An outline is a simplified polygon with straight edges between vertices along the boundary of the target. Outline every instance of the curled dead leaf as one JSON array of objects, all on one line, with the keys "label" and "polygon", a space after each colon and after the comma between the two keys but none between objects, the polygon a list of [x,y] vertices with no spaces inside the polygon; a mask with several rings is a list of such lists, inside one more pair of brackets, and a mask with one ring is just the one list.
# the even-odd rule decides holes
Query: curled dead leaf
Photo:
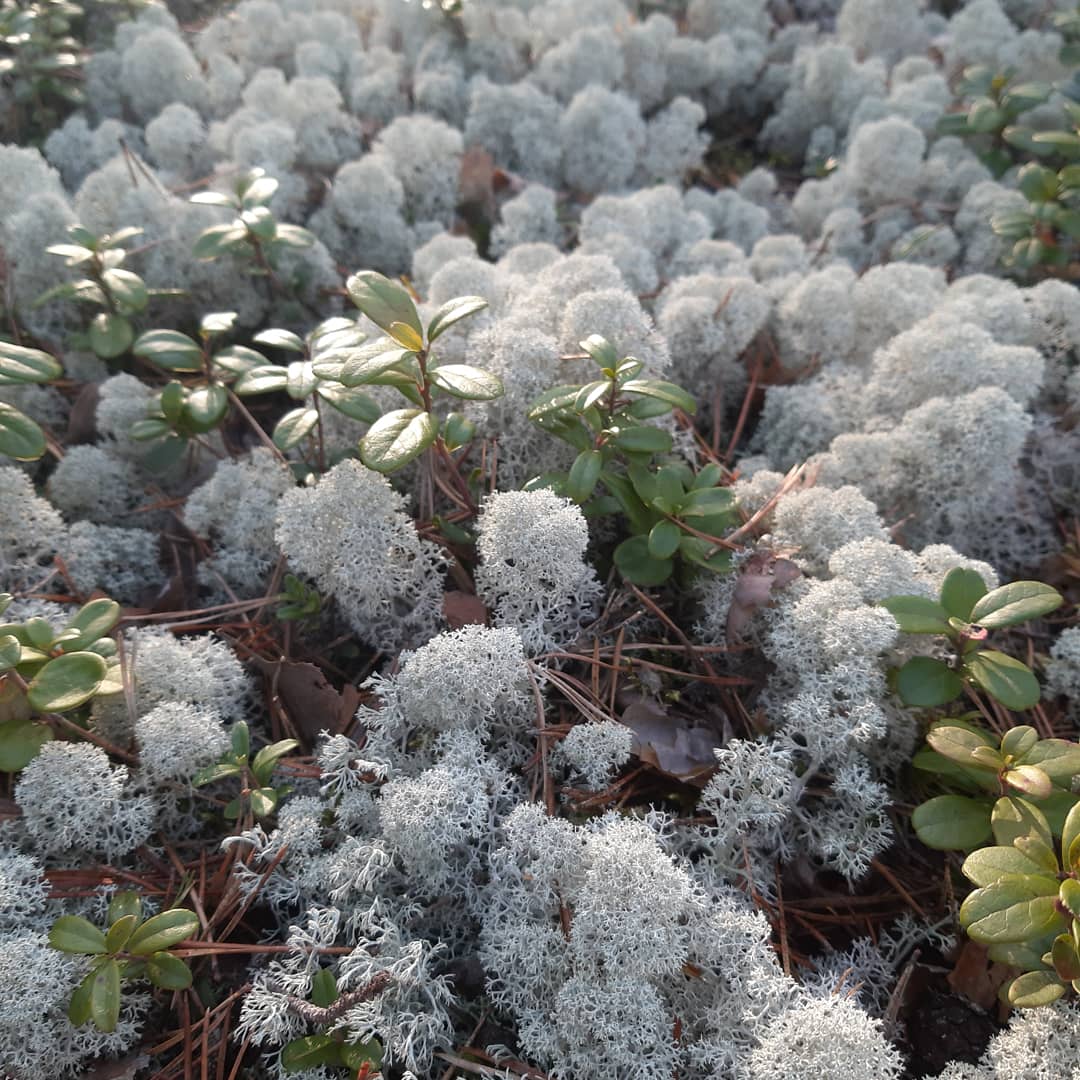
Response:
[{"label": "curled dead leaf", "polygon": [[768,550],[755,552],[740,568],[728,615],[726,633],[728,646],[738,644],[757,609],[769,603],[775,590],[782,589],[799,577],[802,573],[795,563]]},{"label": "curled dead leaf", "polygon": [[714,750],[721,743],[718,735],[710,729],[696,724],[689,718],[671,710],[653,699],[641,698],[632,702],[623,710],[620,721],[632,731],[634,736],[633,753],[644,763],[673,778],[703,787],[716,765]]}]

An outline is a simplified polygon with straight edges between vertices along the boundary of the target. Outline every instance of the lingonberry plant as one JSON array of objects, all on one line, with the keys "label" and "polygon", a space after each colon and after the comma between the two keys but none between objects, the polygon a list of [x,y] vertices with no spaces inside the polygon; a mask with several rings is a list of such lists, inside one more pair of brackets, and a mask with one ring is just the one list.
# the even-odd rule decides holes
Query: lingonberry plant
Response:
[{"label": "lingonberry plant", "polygon": [[56,920],[49,933],[49,945],[63,952],[91,957],[90,968],[71,998],[68,1015],[73,1025],[80,1027],[89,1021],[106,1034],[115,1031],[120,1018],[122,983],[146,978],[157,988],[172,991],[185,990],[192,985],[192,973],[186,962],[169,950],[198,933],[199,920],[192,910],[173,908],[148,918],[142,916],[142,900],[136,892],[118,892],[110,902],[107,915],[107,930],[103,931],[81,916],[64,915]]},{"label": "lingonberry plant", "polygon": [[393,386],[413,407],[388,411],[372,425],[360,442],[360,456],[365,465],[382,473],[395,472],[429,448],[450,467],[450,475],[459,475],[447,442],[456,443],[453,416],[441,420],[433,408],[439,393],[461,400],[490,400],[503,395],[501,379],[470,364],[440,364],[432,346],[454,325],[487,307],[487,301],[475,295],[452,299],[438,309],[424,328],[412,297],[403,286],[373,271],[361,271],[348,279],[347,290],[351,299],[366,317],[388,335],[351,351],[347,357],[326,358],[313,363],[313,374],[334,381],[349,389],[369,385]]},{"label": "lingonberry plant", "polygon": [[694,397],[672,382],[640,376],[643,364],[631,356],[620,360],[613,345],[600,335],[591,335],[579,344],[599,369],[597,378],[582,385],[560,385],[542,395],[531,407],[528,415],[535,424],[580,451],[566,474],[547,473],[529,482],[527,488],[548,486],[581,505],[586,517],[612,514],[625,516],[632,535],[614,548],[613,559],[623,577],[635,584],[649,586],[663,584],[675,570],[676,560],[717,573],[730,569],[731,550],[722,537],[738,520],[732,489],[721,485],[725,475],[721,466],[712,463],[697,471],[672,454],[673,438],[669,431],[646,422],[677,409],[692,415],[696,408]]},{"label": "lingonberry plant", "polygon": [[989,591],[977,571],[956,567],[945,577],[938,600],[916,595],[893,596],[881,602],[905,633],[942,636],[951,655],[948,659],[920,656],[911,658],[895,672],[895,689],[904,703],[912,707],[931,708],[945,705],[959,698],[966,686],[978,687],[1010,710],[1021,711],[1033,707],[1041,697],[1038,679],[1024,663],[1002,652],[985,648],[990,631],[1010,627],[1052,612],[1065,601],[1054,588],[1035,581],[1020,581]]},{"label": "lingonberry plant", "polygon": [[[118,693],[122,688],[116,643],[110,635],[121,615],[117,602],[101,597],[82,606],[59,630],[42,616],[15,622],[0,622],[0,771],[17,772],[35,757],[43,744],[53,739],[59,716],[76,712],[96,696]],[[0,595],[0,618],[10,605],[11,595]]]}]

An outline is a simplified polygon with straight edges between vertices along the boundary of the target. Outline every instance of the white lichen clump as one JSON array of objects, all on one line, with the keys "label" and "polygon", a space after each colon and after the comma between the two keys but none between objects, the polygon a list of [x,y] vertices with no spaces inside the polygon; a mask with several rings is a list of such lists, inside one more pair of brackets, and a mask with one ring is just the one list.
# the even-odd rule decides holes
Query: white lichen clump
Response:
[{"label": "white lichen clump", "polygon": [[361,638],[374,643],[396,646],[424,641],[435,633],[441,621],[442,557],[433,543],[421,539],[405,511],[406,501],[385,478],[348,459],[329,471],[314,488],[289,490],[278,503],[275,537],[280,548],[298,572],[314,580],[320,589],[334,598],[343,616]]}]

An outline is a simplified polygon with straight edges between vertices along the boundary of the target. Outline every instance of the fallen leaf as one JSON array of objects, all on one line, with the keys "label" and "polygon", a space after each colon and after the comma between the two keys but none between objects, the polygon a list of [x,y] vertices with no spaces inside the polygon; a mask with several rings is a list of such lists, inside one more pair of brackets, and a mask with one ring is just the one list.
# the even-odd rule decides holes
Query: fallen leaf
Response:
[{"label": "fallen leaf", "polygon": [[80,1075],[83,1080],[133,1080],[138,1071],[146,1068],[150,1060],[147,1055],[142,1054],[128,1057],[119,1061],[99,1063]]},{"label": "fallen leaf", "polygon": [[351,704],[359,696],[354,686],[351,695],[340,693],[329,683],[321,669],[308,662],[281,660],[276,662],[254,657],[252,661],[267,679],[270,686],[276,685],[277,695],[298,733],[309,749],[315,744],[320,733],[325,730],[333,734],[341,733],[351,720],[356,707]]},{"label": "fallen leaf", "polygon": [[69,412],[65,444],[72,445],[94,442],[97,438],[96,413],[99,397],[99,383],[87,383],[81,388],[74,401]]},{"label": "fallen leaf", "polygon": [[634,734],[633,753],[644,763],[671,777],[703,787],[717,765],[713,749],[721,744],[718,735],[710,729],[693,723],[688,718],[673,712],[653,699],[641,698],[625,707],[619,720]]},{"label": "fallen leaf", "polygon": [[444,616],[451,629],[457,629],[467,625],[486,625],[488,620],[487,608],[479,597],[462,591],[453,590],[445,592],[443,602]]},{"label": "fallen leaf", "polygon": [[968,939],[960,951],[953,969],[947,976],[947,981],[954,992],[984,1009],[991,1009],[998,999],[998,993],[1002,985],[1010,976],[1010,969],[1006,966],[989,961],[987,947]]},{"label": "fallen leaf", "polygon": [[782,589],[800,576],[801,572],[796,564],[767,550],[757,552],[741,566],[728,614],[726,633],[728,645],[735,645],[740,642],[742,635],[757,609],[769,603],[774,589]]},{"label": "fallen leaf", "polygon": [[495,212],[495,199],[494,188],[496,171],[492,155],[481,146],[471,146],[463,153],[459,174],[459,201],[462,205],[477,207],[489,218],[493,217]]}]

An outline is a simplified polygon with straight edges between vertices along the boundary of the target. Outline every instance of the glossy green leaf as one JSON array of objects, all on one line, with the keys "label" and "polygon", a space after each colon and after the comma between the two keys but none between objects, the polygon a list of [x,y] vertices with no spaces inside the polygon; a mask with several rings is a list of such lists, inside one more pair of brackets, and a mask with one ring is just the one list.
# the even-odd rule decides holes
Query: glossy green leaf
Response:
[{"label": "glossy green leaf", "polygon": [[379,418],[381,410],[377,402],[369,395],[357,388],[347,388],[338,384],[323,382],[317,388],[318,395],[335,409],[351,419],[370,424]]},{"label": "glossy green leaf", "polygon": [[339,995],[335,976],[329,968],[320,968],[312,977],[310,998],[313,1004],[321,1008],[327,1008],[335,1002]]},{"label": "glossy green leaf", "polygon": [[650,554],[647,537],[639,535],[625,540],[616,547],[613,554],[615,564],[621,574],[627,581],[640,586],[649,587],[661,584],[669,578],[673,572],[674,564],[671,559],[659,559]]},{"label": "glossy green leaf", "polygon": [[372,425],[360,443],[361,460],[369,467],[384,473],[394,471],[417,457],[432,444],[437,436],[437,424],[429,412],[415,409],[391,410]]},{"label": "glossy green leaf", "polygon": [[51,946],[63,952],[76,954],[93,955],[103,954],[107,952],[106,936],[99,928],[81,916],[65,915],[58,918],[49,930],[48,939]]},{"label": "glossy green leaf", "polygon": [[54,641],[54,632],[49,621],[42,617],[31,617],[24,625],[30,644],[40,650],[49,650]]},{"label": "glossy green leaf", "polygon": [[949,614],[941,603],[926,597],[915,595],[898,595],[881,600],[879,604],[891,613],[902,632],[921,634],[947,634],[950,630],[948,622]]},{"label": "glossy green leaf", "polygon": [[298,335],[288,330],[277,328],[269,328],[255,335],[252,340],[257,343],[300,353],[304,352],[304,342]]},{"label": "glossy green leaf", "polygon": [[174,908],[163,912],[149,919],[138,928],[128,942],[127,951],[137,956],[148,956],[156,952],[170,948],[195,935],[199,929],[199,918],[192,912],[186,909]]},{"label": "glossy green leaf", "polygon": [[480,296],[463,296],[449,300],[441,306],[429,322],[427,334],[429,343],[434,341],[458,322],[488,307],[488,302]]},{"label": "glossy green leaf", "polygon": [[103,284],[119,304],[133,312],[141,311],[148,305],[149,297],[147,288],[141,277],[130,271],[123,269],[111,269],[105,271],[102,276]]},{"label": "glossy green leaf", "polygon": [[211,261],[227,253],[237,251],[247,246],[247,230],[243,225],[234,222],[212,226],[203,231],[196,240],[192,248],[192,255],[199,261]]},{"label": "glossy green leaf", "polygon": [[111,954],[119,952],[124,948],[139,922],[138,916],[132,913],[121,916],[113,921],[105,935],[106,951]]},{"label": "glossy green leaf", "polygon": [[197,371],[202,369],[202,350],[194,340],[182,333],[170,330],[151,330],[139,336],[132,348],[134,354],[150,361],[160,367],[172,371]]},{"label": "glossy green leaf", "polygon": [[1014,841],[1014,848],[1039,867],[1039,873],[1046,873],[1056,877],[1059,870],[1059,864],[1053,848],[1048,845],[1039,837],[1034,834],[1022,837],[1017,837]]},{"label": "glossy green leaf", "polygon": [[1002,103],[1011,110],[1017,113],[1026,111],[1046,101],[1053,89],[1050,83],[1032,81],[1010,85],[1002,96]]},{"label": "glossy green leaf", "polygon": [[683,503],[686,494],[682,470],[675,466],[667,465],[660,468],[653,476],[653,495],[650,503],[657,509],[664,513],[674,513]]},{"label": "glossy green leaf", "polygon": [[666,519],[656,523],[650,531],[648,537],[648,552],[654,558],[663,560],[670,559],[678,551],[680,542],[684,534],[682,530],[674,523]]},{"label": "glossy green leaf", "polygon": [[1058,785],[1069,788],[1074,777],[1080,774],[1080,747],[1077,743],[1062,739],[1044,739],[1038,741],[1034,747],[1025,754],[1024,763],[1038,766]]},{"label": "glossy green leaf", "polygon": [[579,342],[580,348],[592,358],[599,368],[616,369],[619,363],[619,357],[613,345],[604,336],[597,334],[593,334]]},{"label": "glossy green leaf", "polygon": [[64,258],[66,266],[71,267],[78,266],[91,260],[96,253],[93,249],[82,245],[61,243],[48,246],[45,250],[47,254],[52,254]]},{"label": "glossy green leaf", "polygon": [[190,197],[189,202],[195,204],[210,205],[232,209],[236,209],[236,202],[231,196],[214,191],[200,192]]},{"label": "glossy green leaf", "polygon": [[584,503],[591,497],[598,482],[603,465],[603,455],[598,450],[585,450],[578,454],[570,469],[564,488],[565,495],[578,504]]},{"label": "glossy green leaf", "polygon": [[994,589],[981,598],[972,609],[970,621],[989,630],[1017,624],[1050,613],[1063,604],[1063,598],[1053,587],[1034,581],[1019,581]]},{"label": "glossy green leaf", "polygon": [[424,400],[419,386],[416,381],[417,376],[395,369],[385,371],[369,380],[363,385],[379,385],[392,386],[404,397],[418,408],[424,408]]},{"label": "glossy green leaf", "polygon": [[258,818],[265,817],[273,813],[276,807],[278,797],[276,792],[271,787],[263,787],[251,790],[250,801],[253,814]]},{"label": "glossy green leaf", "polygon": [[1059,898],[1064,907],[1071,913],[1074,918],[1080,919],[1080,881],[1074,878],[1067,878],[1059,885]]},{"label": "glossy green leaf", "polygon": [[450,450],[455,450],[465,445],[475,437],[476,425],[462,413],[454,412],[448,414],[443,424],[442,433],[444,441]]},{"label": "glossy green leaf", "polygon": [[366,1064],[371,1066],[376,1070],[380,1068],[382,1063],[382,1048],[378,1040],[373,1039],[361,1044],[352,1044],[346,1043],[341,1046],[341,1061],[349,1070],[358,1071]]},{"label": "glossy green leaf", "polygon": [[261,352],[245,346],[233,344],[217,350],[213,355],[211,363],[212,374],[226,380],[244,375],[253,368],[273,366]]},{"label": "glossy green leaf", "polygon": [[19,664],[22,650],[22,644],[14,635],[6,634],[0,634],[0,673],[11,670]]},{"label": "glossy green leaf", "polygon": [[184,414],[188,427],[196,433],[203,434],[215,429],[225,417],[229,403],[228,394],[224,386],[218,383],[211,383],[191,390],[187,397],[184,407]]},{"label": "glossy green leaf", "polygon": [[67,623],[65,628],[79,631],[78,636],[63,643],[64,652],[77,651],[105,636],[114,628],[119,620],[121,612],[119,604],[109,598],[100,598],[83,605]]},{"label": "glossy green leaf", "polygon": [[314,407],[302,406],[287,413],[280,419],[274,429],[272,438],[275,445],[284,452],[296,446],[315,429],[319,421],[319,413]]},{"label": "glossy green leaf", "polygon": [[[1070,160],[1080,159],[1080,133],[1057,130],[1037,131],[1032,137],[1033,143],[1045,148]],[[1049,182],[1047,181],[1044,191],[1049,189]]]},{"label": "glossy green leaf", "polygon": [[1072,865],[1071,853],[1074,845],[1080,838],[1080,799],[1078,799],[1066,817],[1062,828],[1060,850],[1064,869],[1068,872],[1077,868]]},{"label": "glossy green leaf", "polygon": [[0,385],[11,384],[44,384],[63,377],[63,368],[61,363],[48,353],[40,350],[0,341]]},{"label": "glossy green leaf", "polygon": [[571,412],[579,391],[579,387],[562,385],[554,387],[546,391],[534,400],[528,409],[527,416],[531,420],[542,425],[545,421],[549,421],[557,417],[562,417]]},{"label": "glossy green leaf", "polygon": [[19,461],[34,461],[43,456],[47,447],[45,436],[39,425],[16,408],[6,402],[0,401],[0,454]]},{"label": "glossy green leaf", "polygon": [[433,385],[460,399],[471,400],[493,400],[503,395],[504,389],[502,381],[496,376],[478,368],[463,364],[449,364],[440,366],[429,371],[430,380]]},{"label": "glossy green leaf", "polygon": [[595,406],[603,399],[610,396],[613,383],[607,379],[600,379],[584,384],[578,391],[574,399],[573,410],[579,414],[584,413]]},{"label": "glossy green leaf", "polygon": [[1029,236],[1035,224],[1035,219],[1029,211],[1003,211],[991,215],[990,224],[995,235],[1012,240],[1017,240]]},{"label": "glossy green leaf", "polygon": [[87,330],[90,347],[96,355],[104,359],[110,359],[120,356],[128,350],[135,338],[133,326],[127,318],[111,312],[101,312],[91,320]]},{"label": "glossy green leaf", "polygon": [[[403,364],[413,356],[413,352],[385,339],[381,339],[367,343],[348,353],[337,377],[344,386],[351,387],[372,383],[376,377]],[[312,365],[316,375],[324,378],[327,373],[327,361],[317,361]]]},{"label": "glossy green leaf", "polygon": [[1052,791],[1052,784],[1049,777],[1036,766],[1021,765],[1007,770],[1002,777],[1002,782],[1015,792],[1028,798],[1043,799],[1049,796]]},{"label": "glossy green leaf", "polygon": [[1012,728],[1002,736],[1000,747],[1002,754],[1018,762],[1036,745],[1039,740],[1037,731],[1029,725],[1019,725]]},{"label": "glossy green leaf", "polygon": [[1017,711],[1033,708],[1040,700],[1041,690],[1037,678],[1026,665],[1010,656],[993,650],[981,650],[971,654],[964,660],[964,669],[975,683],[1007,708]]},{"label": "glossy green leaf", "polygon": [[680,518],[694,519],[727,513],[734,509],[736,500],[732,489],[727,487],[696,488],[678,500],[677,513]]},{"label": "glossy green leaf", "polygon": [[928,847],[938,850],[971,850],[988,842],[992,837],[990,821],[990,809],[984,801],[957,795],[942,795],[924,802],[915,809],[912,816],[912,823],[921,842]]},{"label": "glossy green leaf", "polygon": [[631,530],[636,533],[647,533],[654,522],[654,517],[646,508],[630,480],[626,477],[606,469],[601,474],[601,483],[616,500],[629,521]]},{"label": "glossy green leaf", "polygon": [[[129,434],[132,440],[140,442],[147,442],[170,436],[171,429],[169,424],[166,420],[158,418],[148,418],[148,419],[136,421],[129,430]],[[182,445],[183,440],[178,440]]]},{"label": "glossy green leaf", "polygon": [[983,97],[972,103],[968,110],[967,117],[967,126],[970,131],[976,133],[987,133],[999,131],[1007,119],[1006,113],[996,105],[992,99]]},{"label": "glossy green leaf", "polygon": [[977,886],[986,886],[1006,875],[1036,875],[1044,872],[1045,868],[1013,847],[988,846],[972,852],[964,861],[962,869],[965,876]]},{"label": "glossy green leaf", "polygon": [[234,392],[240,396],[249,396],[280,391],[285,388],[287,381],[287,369],[279,365],[261,365],[249,369],[243,373],[233,386]]},{"label": "glossy green leaf", "polygon": [[41,668],[29,685],[27,692],[27,699],[36,712],[66,712],[78,707],[95,695],[107,672],[107,665],[104,659],[96,654],[84,651],[65,654],[51,660]]},{"label": "glossy green leaf", "polygon": [[732,567],[732,551],[719,547],[711,542],[685,533],[680,539],[679,548],[680,556],[687,561],[715,573],[728,573]]},{"label": "glossy green leaf", "polygon": [[1058,910],[1056,904],[1058,886],[1055,878],[1039,875],[1010,875],[969,894],[960,908],[960,921],[971,939],[981,943],[1021,942],[1035,936],[1064,928],[1065,918]]},{"label": "glossy green leaf", "polygon": [[152,984],[159,988],[174,991],[184,990],[192,985],[192,974],[189,967],[182,959],[164,951],[159,951],[150,955],[147,964],[147,974]]},{"label": "glossy green leaf", "polygon": [[[1030,202],[1037,203],[1049,201],[1055,198],[1058,187],[1058,180],[1056,172],[1037,163],[1030,162],[1020,168],[1017,178],[1018,185],[1021,191]],[[1043,142],[1038,133],[1031,140],[1036,143]]]},{"label": "glossy green leaf", "polygon": [[286,1045],[281,1056],[281,1067],[287,1073],[294,1073],[317,1068],[326,1065],[332,1066],[341,1064],[341,1045],[327,1035],[320,1035],[307,1036],[293,1040]]},{"label": "glossy green leaf", "polygon": [[111,899],[108,907],[107,918],[110,926],[118,920],[130,914],[140,918],[142,911],[142,902],[138,893],[126,890],[116,893]]},{"label": "glossy green leaf", "polygon": [[230,732],[230,740],[232,752],[238,761],[246,761],[250,751],[250,733],[247,723],[241,720],[234,724]]},{"label": "glossy green leaf", "polygon": [[979,572],[963,567],[954,567],[946,575],[941,587],[940,595],[941,605],[950,616],[966,621],[970,621],[971,612],[977,602],[983,598],[988,590],[985,582]]},{"label": "glossy green leaf", "polygon": [[662,401],[691,415],[696,411],[696,402],[693,396],[675,384],[663,380],[651,379],[632,379],[624,383],[621,389],[625,392],[639,394]]},{"label": "glossy green leaf", "polygon": [[910,706],[928,708],[945,704],[957,698],[963,692],[963,683],[959,676],[941,661],[931,658],[918,656],[910,659],[897,671],[896,678],[897,691],[904,703]]},{"label": "glossy green leaf", "polygon": [[80,1027],[91,1019],[91,999],[93,988],[95,972],[91,971],[82,980],[74,992],[69,1003],[68,1018],[74,1027]]},{"label": "glossy green leaf", "polygon": [[286,223],[278,223],[274,240],[275,247],[284,246],[296,249],[302,249],[313,246],[316,242],[316,238],[313,233],[299,226]]},{"label": "glossy green leaf", "polygon": [[1051,956],[1053,967],[1059,978],[1065,981],[1080,979],[1080,957],[1071,934],[1062,934],[1055,939],[1051,951]]},{"label": "glossy green leaf", "polygon": [[[355,305],[375,324],[408,349],[418,348],[414,339],[419,338],[422,346],[423,329],[413,300],[403,286],[373,271],[360,271],[349,278],[346,283],[347,292]],[[412,331],[412,337],[401,341],[401,326]],[[395,334],[395,323],[400,325]]]},{"label": "glossy green leaf", "polygon": [[52,729],[46,724],[33,722],[32,720],[12,720],[0,724],[0,772],[16,772],[22,769],[37,756],[42,746],[55,738]]},{"label": "glossy green leaf", "polygon": [[1051,830],[1047,819],[1038,806],[1019,796],[1005,796],[996,801],[991,814],[991,824],[996,842],[1000,845],[1007,846],[1012,845],[1017,838],[1033,835],[1039,838],[1048,847],[1053,843]]},{"label": "glossy green leaf", "polygon": [[245,187],[241,195],[241,200],[244,207],[256,207],[268,203],[279,187],[279,181],[271,176],[262,175],[255,178]]},{"label": "glossy green leaf", "polygon": [[281,740],[259,750],[256,754],[251,765],[252,771],[257,779],[262,784],[267,783],[279,760],[284,756],[300,746],[299,742],[294,739]]},{"label": "glossy green leaf", "polygon": [[286,390],[289,396],[295,400],[302,401],[313,393],[319,381],[313,370],[311,362],[306,360],[297,360],[290,363],[287,368]]},{"label": "glossy green leaf", "polygon": [[192,779],[193,786],[197,787],[241,774],[242,767],[234,763],[222,762],[205,767],[197,772]]},{"label": "glossy green leaf", "polygon": [[121,998],[120,989],[121,979],[118,965],[115,960],[109,959],[99,967],[93,974],[92,988],[90,994],[90,1016],[97,1028],[103,1032],[108,1033],[115,1031],[119,1018]]},{"label": "glossy green leaf", "polygon": [[1053,971],[1042,970],[1025,973],[1019,976],[1008,985],[1007,996],[1009,1003],[1018,1008],[1032,1008],[1046,1006],[1061,998],[1066,993],[1066,988]]}]

